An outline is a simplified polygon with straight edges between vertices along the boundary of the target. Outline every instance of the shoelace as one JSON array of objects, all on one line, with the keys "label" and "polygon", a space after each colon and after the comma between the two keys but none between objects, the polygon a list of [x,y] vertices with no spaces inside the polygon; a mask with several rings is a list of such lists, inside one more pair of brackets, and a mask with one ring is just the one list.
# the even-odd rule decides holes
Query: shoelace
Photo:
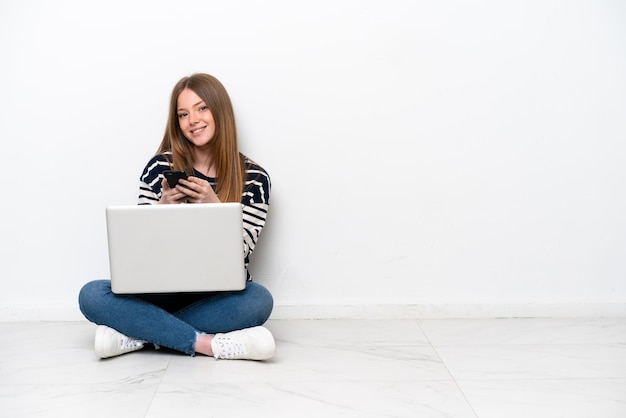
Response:
[{"label": "shoelace", "polygon": [[125,350],[139,348],[143,347],[144,342],[125,336],[122,338],[121,350]]},{"label": "shoelace", "polygon": [[238,356],[245,354],[245,345],[241,342],[235,341],[229,338],[220,338],[216,341],[218,348],[218,353],[214,353],[215,358],[228,359],[232,359]]}]

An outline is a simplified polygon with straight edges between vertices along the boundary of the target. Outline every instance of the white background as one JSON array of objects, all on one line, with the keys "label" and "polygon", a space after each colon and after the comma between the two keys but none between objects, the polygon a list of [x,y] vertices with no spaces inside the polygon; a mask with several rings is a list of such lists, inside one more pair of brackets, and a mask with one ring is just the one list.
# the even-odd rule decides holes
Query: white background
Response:
[{"label": "white background", "polygon": [[[310,315],[322,314],[324,306],[462,306],[470,313],[503,314],[495,305],[583,307],[587,304],[626,304],[626,3],[618,0],[560,1],[501,1],[319,0],[315,2],[269,1],[83,1],[3,0],[0,4],[0,116],[3,155],[0,228],[0,319],[80,318],[75,298],[83,282],[108,276],[104,208],[111,204],[135,204],[139,175],[162,138],[171,88],[182,76],[206,71],[221,79],[234,101],[242,151],[269,170],[273,183],[271,213],[253,259],[252,274],[273,292],[278,311],[298,316],[298,307],[312,307]],[[170,244],[164,227],[164,253]],[[164,255],[155,253],[154,262],[163,262]]]}]

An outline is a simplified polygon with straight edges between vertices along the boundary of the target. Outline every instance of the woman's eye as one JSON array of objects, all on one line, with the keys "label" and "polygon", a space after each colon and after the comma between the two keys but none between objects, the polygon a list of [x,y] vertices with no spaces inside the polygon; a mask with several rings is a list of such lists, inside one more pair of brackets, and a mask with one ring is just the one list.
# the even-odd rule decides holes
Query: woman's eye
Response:
[{"label": "woman's eye", "polygon": [[186,115],[187,117],[187,113],[179,113],[178,115],[179,119],[181,119],[185,117]]},{"label": "woman's eye", "polygon": [[206,106],[201,106],[199,109],[201,112],[205,111],[209,108]]}]

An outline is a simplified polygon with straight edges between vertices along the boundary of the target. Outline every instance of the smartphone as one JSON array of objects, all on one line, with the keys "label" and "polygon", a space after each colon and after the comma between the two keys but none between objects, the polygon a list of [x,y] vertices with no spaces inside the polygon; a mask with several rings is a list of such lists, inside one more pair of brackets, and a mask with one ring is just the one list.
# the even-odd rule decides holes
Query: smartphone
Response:
[{"label": "smartphone", "polygon": [[163,173],[170,187],[170,188],[174,188],[178,184],[180,179],[187,179],[187,175],[185,171],[181,170],[167,170],[163,172]]}]

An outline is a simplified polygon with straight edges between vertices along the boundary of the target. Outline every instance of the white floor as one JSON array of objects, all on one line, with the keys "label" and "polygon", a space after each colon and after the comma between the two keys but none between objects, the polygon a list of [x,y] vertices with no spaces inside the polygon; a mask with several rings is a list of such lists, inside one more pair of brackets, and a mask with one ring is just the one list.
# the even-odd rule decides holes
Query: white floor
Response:
[{"label": "white floor", "polygon": [[269,362],[219,361],[205,357],[190,357],[170,352],[148,350],[106,360],[97,360],[91,351],[95,326],[86,322],[46,322],[0,323],[0,417],[188,417],[198,414],[203,417],[464,417],[495,418],[582,417],[589,418],[626,417],[626,319],[372,320],[270,321],[267,326],[275,333],[278,354]]}]

